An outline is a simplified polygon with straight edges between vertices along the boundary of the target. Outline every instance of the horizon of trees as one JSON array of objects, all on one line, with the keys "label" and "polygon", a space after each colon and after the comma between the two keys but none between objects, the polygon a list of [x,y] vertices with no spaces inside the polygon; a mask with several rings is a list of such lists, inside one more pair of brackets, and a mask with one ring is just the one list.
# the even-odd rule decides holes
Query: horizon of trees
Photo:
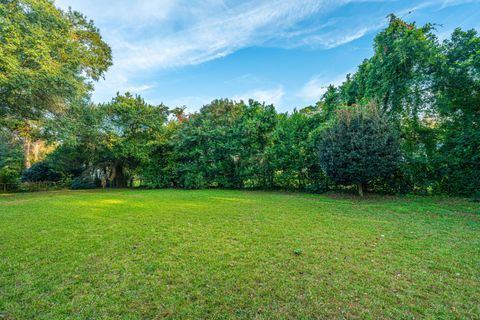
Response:
[{"label": "horizon of trees", "polygon": [[273,105],[252,101],[214,100],[196,112],[187,114],[184,108],[150,105],[139,96],[118,93],[109,104],[93,104],[88,97],[93,82],[101,78],[111,64],[111,51],[92,22],[76,11],[62,12],[47,0],[1,0],[0,15],[8,17],[0,29],[0,183],[18,184],[22,181],[60,180],[75,188],[142,186],[152,188],[239,188],[296,190],[320,192],[340,186],[366,188],[373,192],[430,194],[435,193],[468,196],[480,194],[480,55],[480,38],[477,31],[456,29],[448,39],[439,42],[432,24],[418,26],[391,15],[389,25],[375,36],[373,56],[363,61],[355,73],[348,75],[340,87],[331,85],[316,104],[288,113],[278,113]]}]

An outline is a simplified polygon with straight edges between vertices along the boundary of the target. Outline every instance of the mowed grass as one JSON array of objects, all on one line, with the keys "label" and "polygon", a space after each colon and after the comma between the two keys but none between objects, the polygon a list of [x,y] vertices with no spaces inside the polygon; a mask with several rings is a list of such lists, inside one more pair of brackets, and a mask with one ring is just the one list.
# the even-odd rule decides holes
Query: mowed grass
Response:
[{"label": "mowed grass", "polygon": [[396,197],[365,199],[300,194],[212,190],[198,191],[164,190],[139,191],[131,190],[114,190],[0,195],[0,319],[256,319],[372,318],[410,319],[417,318],[480,318],[480,204],[456,199]]}]

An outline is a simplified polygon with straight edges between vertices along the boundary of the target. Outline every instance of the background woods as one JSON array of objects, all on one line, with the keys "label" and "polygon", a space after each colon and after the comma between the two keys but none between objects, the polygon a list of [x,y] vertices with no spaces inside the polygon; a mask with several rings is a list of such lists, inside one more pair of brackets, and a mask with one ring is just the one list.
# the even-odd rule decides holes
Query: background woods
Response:
[{"label": "background woods", "polygon": [[480,38],[475,30],[455,30],[447,40],[438,41],[432,25],[418,26],[391,15],[389,25],[374,38],[374,56],[364,60],[355,73],[348,75],[341,86],[329,86],[316,105],[286,113],[278,113],[273,105],[250,101],[215,100],[193,113],[186,113],[184,108],[150,105],[137,95],[119,94],[108,104],[93,104],[89,99],[92,83],[102,77],[111,64],[111,52],[93,23],[77,12],[59,10],[49,1],[0,1],[1,24],[0,33],[0,182],[19,186],[21,181],[60,181],[74,188],[141,186],[155,188],[248,188],[301,190],[319,192],[340,186],[357,186],[377,192],[400,193],[443,193],[468,196],[480,193],[480,146]]}]

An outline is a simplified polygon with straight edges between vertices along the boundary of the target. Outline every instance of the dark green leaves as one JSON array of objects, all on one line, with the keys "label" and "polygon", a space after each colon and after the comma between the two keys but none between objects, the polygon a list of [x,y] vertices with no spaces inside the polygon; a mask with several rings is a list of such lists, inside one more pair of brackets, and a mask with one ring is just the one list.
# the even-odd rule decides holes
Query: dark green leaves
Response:
[{"label": "dark green leaves", "polygon": [[374,107],[352,107],[338,112],[338,119],[333,126],[324,130],[321,137],[319,153],[322,166],[329,177],[338,184],[351,185],[364,185],[378,178],[390,178],[398,167],[400,160],[400,150],[397,135],[383,114]]}]

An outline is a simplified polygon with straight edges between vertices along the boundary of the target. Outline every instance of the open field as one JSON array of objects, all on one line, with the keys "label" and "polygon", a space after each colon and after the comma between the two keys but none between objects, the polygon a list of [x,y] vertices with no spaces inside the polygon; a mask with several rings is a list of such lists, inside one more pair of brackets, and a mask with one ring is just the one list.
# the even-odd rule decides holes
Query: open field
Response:
[{"label": "open field", "polygon": [[384,318],[480,318],[480,204],[456,199],[424,198],[378,198],[362,200],[351,198],[299,194],[213,190],[199,191],[164,190],[140,191],[116,190],[112,191],[55,192],[30,194],[0,195],[0,319],[147,319],[158,318],[187,319],[214,319],[239,318],[243,319]]}]

